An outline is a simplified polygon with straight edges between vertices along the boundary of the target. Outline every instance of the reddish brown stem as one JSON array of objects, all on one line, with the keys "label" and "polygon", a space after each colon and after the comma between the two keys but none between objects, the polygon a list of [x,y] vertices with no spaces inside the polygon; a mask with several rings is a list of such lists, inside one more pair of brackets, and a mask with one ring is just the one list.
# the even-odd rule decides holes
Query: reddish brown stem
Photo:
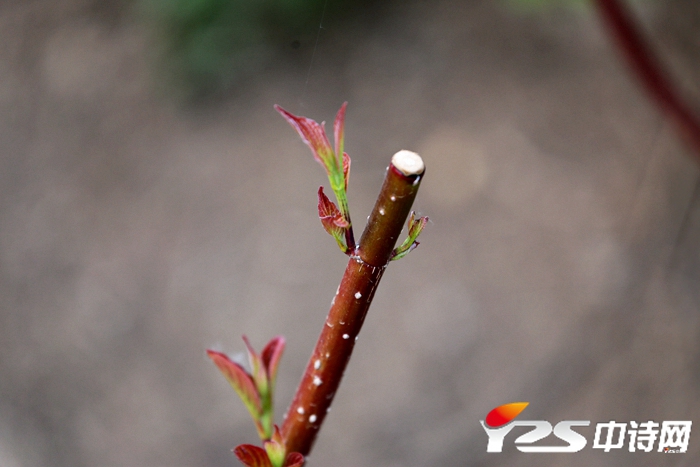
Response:
[{"label": "reddish brown stem", "polygon": [[396,168],[402,166],[394,156],[386,174],[383,186],[356,251],[350,259],[315,348],[309,361],[295,396],[287,412],[282,428],[282,435],[288,452],[299,452],[306,457],[309,453],[338,388],[374,294],[391,255],[397,239],[407,218],[424,172],[422,164],[414,171]]},{"label": "reddish brown stem", "polygon": [[688,142],[695,154],[698,162],[700,162],[700,120],[688,107],[669,79],[664,73],[659,61],[647,43],[626,7],[619,0],[596,0],[597,5],[603,19],[608,28],[614,36],[634,71],[652,96],[664,111],[677,125],[682,135]]},{"label": "reddish brown stem", "polygon": [[345,231],[345,235],[346,245],[348,246],[348,250],[347,255],[353,255],[357,247],[355,243],[353,227],[348,213],[347,220],[350,224],[350,228]]}]

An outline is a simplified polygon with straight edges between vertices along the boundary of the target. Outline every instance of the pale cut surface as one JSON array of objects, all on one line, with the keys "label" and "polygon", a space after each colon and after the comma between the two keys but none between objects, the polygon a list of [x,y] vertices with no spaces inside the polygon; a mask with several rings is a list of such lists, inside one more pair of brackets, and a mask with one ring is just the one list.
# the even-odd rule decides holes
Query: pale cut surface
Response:
[{"label": "pale cut surface", "polygon": [[423,173],[425,168],[422,158],[417,153],[406,150],[399,150],[392,158],[392,164],[405,175],[409,176],[412,175],[418,175]]}]

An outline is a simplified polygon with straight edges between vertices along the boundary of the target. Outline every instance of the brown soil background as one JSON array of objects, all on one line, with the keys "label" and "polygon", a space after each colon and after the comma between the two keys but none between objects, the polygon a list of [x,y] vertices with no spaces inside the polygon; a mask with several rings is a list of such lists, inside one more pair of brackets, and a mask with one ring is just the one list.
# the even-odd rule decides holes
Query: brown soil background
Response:
[{"label": "brown soil background", "polygon": [[[341,388],[308,463],[309,467],[488,466],[700,466],[700,434],[693,432],[688,453],[665,457],[658,453],[601,452],[588,446],[576,455],[527,455],[508,445],[502,455],[486,455],[486,436],[479,423],[491,408],[510,401],[530,401],[526,419],[611,421],[690,420],[700,424],[700,202],[698,165],[636,83],[591,12],[557,8],[536,13],[518,12],[491,1],[394,1],[362,21],[322,29],[311,67],[312,44],[288,49],[225,102],[186,112],[158,93],[148,32],[136,21],[112,15],[119,2],[3,1],[0,14],[0,467],[207,467],[239,465],[229,449],[257,439],[244,407],[203,353],[208,346],[239,353],[244,332],[258,348],[274,335],[285,334],[288,344],[278,378],[278,417],[287,408],[346,263],[316,218],[316,192],[325,175],[291,129],[271,108],[275,102],[295,113],[330,122],[342,101],[349,100],[346,147],[353,160],[349,198],[354,220],[368,215],[390,156],[402,147],[422,153],[428,171],[414,208],[431,219],[419,249],[387,270]],[[696,0],[636,4],[637,14],[691,102],[700,103],[700,10]]]}]

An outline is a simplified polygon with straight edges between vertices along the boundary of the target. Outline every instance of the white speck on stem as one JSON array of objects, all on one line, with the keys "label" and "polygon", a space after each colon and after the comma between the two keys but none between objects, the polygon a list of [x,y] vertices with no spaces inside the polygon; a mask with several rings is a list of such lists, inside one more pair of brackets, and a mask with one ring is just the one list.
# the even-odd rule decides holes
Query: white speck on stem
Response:
[{"label": "white speck on stem", "polygon": [[313,383],[316,386],[320,386],[322,384],[322,380],[318,376],[314,376]]},{"label": "white speck on stem", "polygon": [[396,201],[396,196],[392,195],[390,198],[391,201]]},{"label": "white speck on stem", "polygon": [[355,342],[356,341],[359,339],[359,335],[358,334],[355,338]]},{"label": "white speck on stem", "polygon": [[343,334],[343,339],[347,339],[345,340],[349,339],[350,335],[349,337],[349,334]]},{"label": "white speck on stem", "polygon": [[384,208],[380,208],[379,210],[379,214],[382,215],[386,214],[385,213],[385,212]]},{"label": "white speck on stem", "polygon": [[344,321],[340,321],[338,322],[342,325],[345,325],[345,322]]},{"label": "white speck on stem", "polygon": [[303,407],[298,407],[297,409],[297,413],[303,415],[304,413],[305,412]]},{"label": "white speck on stem", "polygon": [[326,413],[328,413],[332,410],[331,409],[329,406],[326,411]]},{"label": "white speck on stem", "polygon": [[326,324],[329,328],[333,328],[333,325],[328,322],[326,322]]},{"label": "white speck on stem", "polygon": [[328,351],[325,355],[325,356],[327,360],[330,356],[330,354]]},{"label": "white speck on stem", "polygon": [[314,369],[319,370],[321,366],[321,362],[320,359],[317,359],[314,363]]},{"label": "white speck on stem", "polygon": [[359,291],[354,294],[354,295],[356,299],[360,299],[362,296],[362,295]]},{"label": "white speck on stem", "polygon": [[414,186],[418,184],[421,178],[419,175],[414,181],[412,184],[412,186]]},{"label": "white speck on stem", "polygon": [[313,414],[309,416],[309,421],[310,423],[314,423],[317,419],[317,416],[314,414]]}]

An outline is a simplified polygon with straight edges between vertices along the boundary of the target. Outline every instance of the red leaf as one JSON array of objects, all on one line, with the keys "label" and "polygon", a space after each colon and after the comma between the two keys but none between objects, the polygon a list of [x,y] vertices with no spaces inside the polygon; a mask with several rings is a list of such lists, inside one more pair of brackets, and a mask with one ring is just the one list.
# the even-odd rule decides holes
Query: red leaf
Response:
[{"label": "red leaf", "polygon": [[300,467],[304,464],[304,460],[305,460],[303,455],[297,452],[293,452],[288,454],[283,467]]},{"label": "red leaf", "polygon": [[271,462],[265,450],[257,446],[248,444],[244,444],[236,447],[233,451],[234,453],[242,463],[248,467],[272,467]]},{"label": "red leaf", "polygon": [[248,356],[252,371],[252,376],[253,380],[258,388],[262,385],[266,385],[267,381],[267,372],[265,371],[263,363],[260,357],[255,351],[248,340],[247,336],[243,335],[242,337],[247,348]]},{"label": "red leaf", "polygon": [[340,212],[336,205],[328,199],[323,190],[323,187],[320,187],[318,193],[319,202],[318,207],[319,216],[324,227],[331,235],[336,235],[332,232],[340,228],[341,231],[349,227],[349,225]]},{"label": "red leaf", "polygon": [[334,133],[335,149],[335,153],[339,158],[342,153],[343,155],[344,137],[344,125],[346,108],[348,103],[344,102],[341,107],[337,113],[334,123]]},{"label": "red leaf", "polygon": [[271,385],[274,385],[278,365],[285,347],[285,340],[283,336],[277,336],[270,341],[263,350],[261,356],[262,362],[267,372],[269,380]]},{"label": "red leaf", "polygon": [[295,116],[278,105],[273,107],[285,118],[301,137],[303,142],[310,148],[314,157],[326,170],[330,174],[332,165],[337,164],[334,154],[325,132],[323,124],[319,125],[316,121],[308,118]]},{"label": "red leaf", "polygon": [[260,415],[261,407],[261,402],[258,392],[251,376],[238,364],[232,361],[223,353],[211,350],[207,350],[207,354],[223,374],[248,408],[254,418]]},{"label": "red leaf", "polygon": [[349,249],[344,240],[344,233],[350,226],[334,203],[329,200],[323,191],[323,187],[320,187],[318,193],[319,200],[318,207],[319,217],[324,228],[329,234],[333,236],[342,251],[346,254]]},{"label": "red leaf", "polygon": [[348,187],[350,170],[351,162],[351,160],[348,154],[344,152],[343,155],[343,170],[345,185],[345,189],[347,192]]}]

